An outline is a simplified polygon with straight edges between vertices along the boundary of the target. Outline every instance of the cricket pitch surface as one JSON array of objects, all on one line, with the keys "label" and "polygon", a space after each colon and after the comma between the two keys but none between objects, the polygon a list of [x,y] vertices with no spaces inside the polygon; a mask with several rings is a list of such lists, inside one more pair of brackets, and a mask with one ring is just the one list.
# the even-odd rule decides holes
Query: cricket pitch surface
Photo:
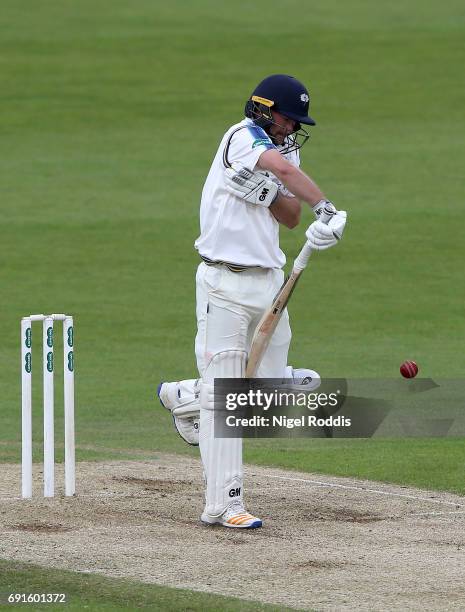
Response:
[{"label": "cricket pitch surface", "polygon": [[[20,465],[3,464],[0,485],[0,558],[71,570],[226,595],[303,609],[322,610],[463,610],[465,606],[464,568],[465,564],[465,498],[448,493],[424,491],[400,486],[253,466],[245,467],[246,508],[264,520],[262,530],[239,530],[204,526],[198,521],[203,507],[203,483],[199,459],[157,453],[152,460],[130,461],[82,462],[77,465],[77,497],[19,499]],[[34,465],[35,492],[41,489],[39,465]],[[57,466],[57,489],[63,479],[62,465]]]}]

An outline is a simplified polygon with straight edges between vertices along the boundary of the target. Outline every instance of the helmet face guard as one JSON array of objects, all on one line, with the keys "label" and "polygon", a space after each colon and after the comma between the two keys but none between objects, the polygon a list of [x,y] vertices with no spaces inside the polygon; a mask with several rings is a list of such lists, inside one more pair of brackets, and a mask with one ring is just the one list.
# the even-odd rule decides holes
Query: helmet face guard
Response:
[{"label": "helmet face guard", "polygon": [[288,136],[286,138],[283,144],[280,148],[280,152],[287,153],[298,150],[305,144],[310,137],[309,133],[301,127]]},{"label": "helmet face guard", "polygon": [[[256,125],[263,128],[268,134],[273,143],[280,148],[280,153],[287,153],[298,150],[306,143],[311,135],[301,126],[300,122],[295,121],[295,130],[285,138],[283,145],[279,145],[275,142],[273,136],[268,132],[271,125],[283,126],[274,120],[272,114],[271,110],[274,105],[274,101],[254,95],[247,101],[245,109],[245,116],[252,119]],[[282,115],[286,116],[286,112],[281,112]]]}]

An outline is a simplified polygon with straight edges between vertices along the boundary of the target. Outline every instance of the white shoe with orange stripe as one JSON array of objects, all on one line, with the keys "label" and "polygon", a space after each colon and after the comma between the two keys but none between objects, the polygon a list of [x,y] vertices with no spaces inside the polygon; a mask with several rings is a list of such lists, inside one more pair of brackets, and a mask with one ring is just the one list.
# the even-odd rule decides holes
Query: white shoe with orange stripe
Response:
[{"label": "white shoe with orange stripe", "polygon": [[239,501],[236,501],[229,505],[225,512],[221,515],[217,517],[211,516],[204,512],[201,517],[202,522],[209,525],[219,524],[225,527],[234,528],[250,529],[262,527],[262,520],[245,511],[243,504]]}]

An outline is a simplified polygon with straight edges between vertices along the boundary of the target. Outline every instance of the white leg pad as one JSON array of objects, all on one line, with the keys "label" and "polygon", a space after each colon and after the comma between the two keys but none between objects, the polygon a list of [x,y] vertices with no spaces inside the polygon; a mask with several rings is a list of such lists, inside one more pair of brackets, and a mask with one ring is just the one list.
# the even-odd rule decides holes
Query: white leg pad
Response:
[{"label": "white leg pad", "polygon": [[200,391],[200,379],[190,379],[177,382],[176,397],[173,402],[171,411],[174,416],[187,418],[190,417],[199,417],[200,403],[199,393]]},{"label": "white leg pad", "polygon": [[[247,355],[245,351],[232,350],[218,353],[213,357],[206,369],[204,378],[201,384],[200,431],[200,450],[207,484],[206,491],[206,503],[205,512],[212,517],[220,516],[232,501],[237,500],[242,501],[243,483],[242,454],[242,439],[238,438],[224,439],[214,438],[214,410],[212,410],[211,391],[211,386],[215,378],[242,378],[245,373]],[[206,389],[202,390],[204,382]]]},{"label": "white leg pad", "polygon": [[199,380],[191,379],[177,382],[165,382],[160,385],[158,389],[159,399],[163,406],[171,412],[176,430],[179,434],[188,444],[198,446],[199,444],[199,430],[200,396]]}]

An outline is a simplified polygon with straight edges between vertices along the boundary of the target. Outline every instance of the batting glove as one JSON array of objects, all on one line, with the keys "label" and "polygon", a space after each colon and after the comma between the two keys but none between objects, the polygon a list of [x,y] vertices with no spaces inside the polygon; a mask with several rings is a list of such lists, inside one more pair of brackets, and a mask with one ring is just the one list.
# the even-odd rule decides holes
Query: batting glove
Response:
[{"label": "batting glove", "polygon": [[317,220],[321,217],[322,212],[326,209],[330,209],[336,211],[336,208],[332,202],[326,199],[322,199],[316,204],[312,207],[312,209],[314,213]]},{"label": "batting glove", "polygon": [[312,223],[306,232],[307,239],[313,250],[324,250],[337,244],[337,243],[342,237],[346,222],[347,216],[346,211],[337,211],[327,224],[317,220]]},{"label": "batting glove", "polygon": [[259,171],[255,173],[237,162],[233,162],[231,167],[225,170],[225,179],[226,187],[229,192],[251,204],[269,207],[277,197],[278,191],[278,186],[263,173]]}]

